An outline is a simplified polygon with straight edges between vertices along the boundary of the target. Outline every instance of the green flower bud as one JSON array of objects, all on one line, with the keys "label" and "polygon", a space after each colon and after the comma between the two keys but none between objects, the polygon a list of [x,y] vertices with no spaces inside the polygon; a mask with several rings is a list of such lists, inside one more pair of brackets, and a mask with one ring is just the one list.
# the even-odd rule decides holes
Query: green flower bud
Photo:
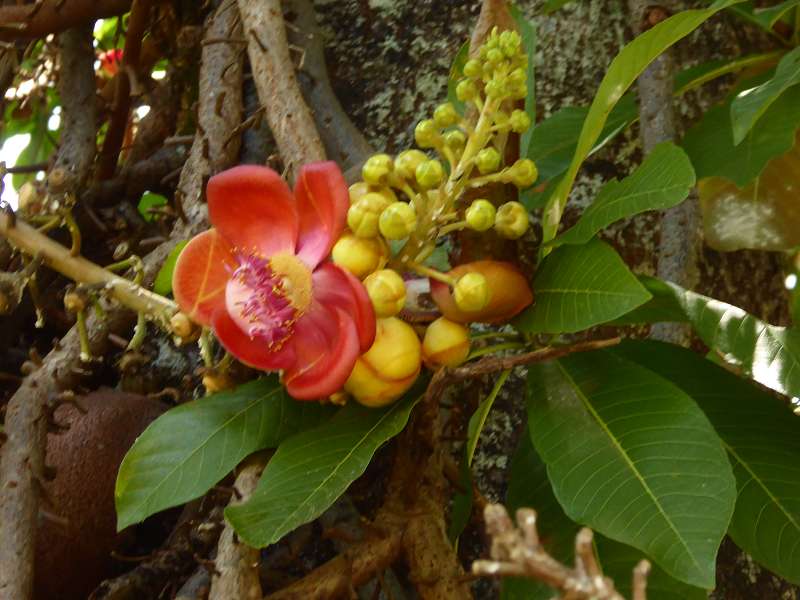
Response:
[{"label": "green flower bud", "polygon": [[441,137],[440,129],[432,119],[427,119],[419,122],[415,129],[415,139],[418,146],[422,148],[433,148]]},{"label": "green flower bud", "polygon": [[488,147],[480,151],[476,156],[475,163],[480,173],[483,174],[494,172],[499,168],[501,160],[499,152],[494,147]]},{"label": "green flower bud", "polygon": [[498,234],[509,239],[516,239],[522,236],[527,230],[529,226],[529,222],[528,213],[524,206],[518,202],[508,202],[499,207],[497,210],[494,227]]},{"label": "green flower bud", "polygon": [[393,162],[391,157],[386,154],[377,154],[370,157],[365,163],[362,168],[362,177],[365,182],[372,185],[381,185],[386,183],[389,175],[393,170]]},{"label": "green flower bud", "polygon": [[459,154],[463,151],[466,143],[466,136],[461,130],[450,130],[444,134],[444,139],[446,146],[450,148]]},{"label": "green flower bud", "polygon": [[527,81],[527,74],[525,70],[521,68],[517,68],[510,73],[507,80],[510,86],[517,86],[520,84],[525,84]]},{"label": "green flower bud", "polygon": [[490,299],[489,286],[486,277],[480,273],[476,272],[470,272],[459,278],[454,287],[453,296],[456,304],[459,309],[466,312],[474,312],[479,311],[486,307]]},{"label": "green flower bud", "polygon": [[454,125],[461,119],[453,106],[450,102],[438,105],[434,112],[434,121],[437,126],[444,128]]},{"label": "green flower bud", "polygon": [[456,95],[458,99],[463,102],[468,102],[478,97],[478,89],[475,83],[469,79],[465,79],[458,83],[456,87]]},{"label": "green flower bud", "polygon": [[531,186],[538,179],[538,171],[533,161],[529,159],[519,159],[504,174],[504,180],[509,182],[520,188],[525,188]]},{"label": "green flower bud", "polygon": [[395,173],[402,178],[407,180],[414,179],[416,170],[420,163],[428,160],[428,156],[422,151],[415,149],[411,149],[402,152],[398,155],[395,161]]},{"label": "green flower bud", "polygon": [[505,82],[495,78],[493,78],[485,84],[485,92],[488,98],[492,98],[501,99],[507,95],[508,93]]},{"label": "green flower bud", "polygon": [[523,133],[528,130],[531,124],[530,118],[525,111],[517,109],[513,111],[509,120],[512,131],[519,134]]},{"label": "green flower bud", "polygon": [[384,318],[392,317],[401,311],[406,302],[406,288],[403,280],[396,271],[389,269],[382,269],[371,274],[364,281],[364,285],[373,305],[377,318]]},{"label": "green flower bud", "polygon": [[414,207],[409,204],[404,202],[395,202],[388,206],[381,214],[379,220],[379,228],[381,233],[386,239],[393,240],[397,240],[405,238],[416,229],[417,217]]},{"label": "green flower bud", "polygon": [[375,237],[378,233],[379,228],[378,223],[380,214],[390,203],[383,195],[376,193],[367,193],[356,202],[349,207],[347,215],[347,220],[348,226],[357,237],[368,238]]},{"label": "green flower bud", "polygon": [[363,181],[360,181],[353,184],[349,187],[349,194],[351,205],[368,193],[377,193],[385,196],[389,202],[393,202],[397,200],[397,197],[391,188],[384,186],[373,186]]},{"label": "green flower bud", "polygon": [[465,64],[463,68],[463,72],[464,76],[472,78],[479,77],[481,74],[481,64],[479,60],[475,59],[469,59]]},{"label": "green flower bud", "polygon": [[417,168],[415,173],[417,182],[422,188],[428,189],[438,186],[442,181],[444,177],[444,170],[442,165],[438,160],[432,159],[421,163]]},{"label": "green flower bud", "polygon": [[508,86],[505,90],[505,92],[508,97],[513,100],[519,100],[524,99],[527,95],[527,88],[525,83],[521,83],[516,85]]},{"label": "green flower bud", "polygon": [[491,48],[487,53],[486,59],[488,63],[495,67],[503,61],[504,57],[503,53],[500,49],[496,48]]},{"label": "green flower bud", "polygon": [[478,199],[473,201],[466,211],[465,218],[468,226],[472,229],[478,231],[485,231],[489,229],[493,226],[495,221],[496,209],[492,203],[485,199]]}]

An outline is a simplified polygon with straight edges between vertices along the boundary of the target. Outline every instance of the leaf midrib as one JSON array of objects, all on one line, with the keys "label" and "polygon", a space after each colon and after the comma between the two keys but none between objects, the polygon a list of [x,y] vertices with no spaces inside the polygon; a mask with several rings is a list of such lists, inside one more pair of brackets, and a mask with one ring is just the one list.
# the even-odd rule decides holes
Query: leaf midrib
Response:
[{"label": "leaf midrib", "polygon": [[619,442],[610,430],[606,426],[604,422],[594,408],[587,397],[564,367],[561,362],[557,360],[555,362],[573,390],[602,430],[608,437],[612,444],[639,482],[677,538],[688,554],[699,573],[703,572],[702,568],[691,550],[688,546],[648,485],[644,478],[630,459]]}]

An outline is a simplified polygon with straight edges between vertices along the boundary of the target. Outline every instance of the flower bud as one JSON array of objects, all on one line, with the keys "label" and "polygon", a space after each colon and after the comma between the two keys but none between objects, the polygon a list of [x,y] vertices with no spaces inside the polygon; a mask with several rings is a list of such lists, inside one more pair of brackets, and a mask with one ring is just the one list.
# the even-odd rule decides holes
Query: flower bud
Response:
[{"label": "flower bud", "polygon": [[501,99],[508,95],[505,81],[501,81],[495,77],[486,83],[485,88],[486,97],[497,99]]},{"label": "flower bud", "polygon": [[509,120],[509,123],[513,132],[520,134],[528,130],[531,124],[530,118],[525,111],[517,109],[513,111]]},{"label": "flower bud", "polygon": [[455,302],[459,309],[466,312],[477,312],[484,308],[488,303],[490,295],[487,278],[481,274],[477,273],[468,273],[459,278],[454,287],[453,295]]},{"label": "flower bud", "polygon": [[499,152],[494,147],[488,147],[478,152],[475,161],[476,166],[481,174],[486,174],[494,172],[499,168],[501,160]]},{"label": "flower bud", "polygon": [[383,195],[376,193],[368,193],[349,207],[347,215],[347,222],[349,227],[354,234],[359,237],[366,238],[375,237],[378,233],[378,222],[380,213],[391,203]]},{"label": "flower bud", "polygon": [[538,179],[538,171],[533,161],[529,159],[520,159],[515,162],[507,171],[504,175],[504,179],[512,183],[519,188],[525,188],[531,186]]},{"label": "flower bud", "polygon": [[347,270],[360,280],[385,265],[389,256],[389,249],[385,242],[379,237],[366,238],[358,237],[350,232],[345,232],[333,247],[331,255],[334,263]]},{"label": "flower bud", "polygon": [[190,339],[195,331],[196,327],[185,313],[181,312],[176,312],[170,319],[170,327],[175,336],[176,336],[182,340],[186,340]]},{"label": "flower bud", "polygon": [[428,160],[428,156],[422,151],[415,149],[411,149],[401,152],[397,157],[395,163],[395,173],[400,177],[407,180],[414,179],[416,170],[420,163]]},{"label": "flower bud", "polygon": [[512,100],[519,100],[523,99],[527,96],[528,92],[527,88],[525,83],[521,83],[514,85],[506,86],[505,91],[505,95]]},{"label": "flower bud", "polygon": [[444,134],[444,140],[447,147],[448,147],[458,154],[462,153],[466,143],[466,136],[461,130],[450,130]]},{"label": "flower bud", "polygon": [[463,71],[464,76],[472,78],[479,77],[482,70],[480,61],[476,59],[470,59],[464,64]]},{"label": "flower bud", "polygon": [[430,119],[419,121],[415,129],[415,141],[420,148],[431,148],[435,146],[441,138],[441,134],[439,128],[434,121]]},{"label": "flower bud", "polygon": [[451,277],[457,279],[468,273],[479,273],[487,279],[490,292],[489,302],[482,310],[470,312],[462,310],[456,303],[451,288],[446,284],[437,280],[430,280],[432,298],[444,316],[451,320],[459,323],[480,322],[493,324],[506,322],[520,312],[533,301],[533,295],[526,277],[511,263],[489,260],[485,260],[460,265],[447,273]]},{"label": "flower bud", "polygon": [[401,397],[413,384],[421,370],[421,344],[412,327],[397,317],[377,320],[375,341],[370,349],[357,360],[344,388],[357,401],[363,405],[371,407],[379,407],[387,405]]},{"label": "flower bud", "polygon": [[517,68],[512,71],[508,76],[507,82],[511,86],[525,85],[527,81],[527,74],[525,70],[521,68]]},{"label": "flower bud", "polygon": [[386,197],[389,202],[393,202],[397,200],[397,198],[394,192],[390,187],[384,186],[377,186],[371,185],[362,180],[353,184],[349,188],[349,194],[351,205],[368,193],[377,193]]},{"label": "flower bud", "polygon": [[485,199],[478,199],[473,201],[466,211],[465,219],[469,228],[478,231],[485,231],[489,229],[494,225],[496,212],[496,208],[492,203]]},{"label": "flower bud", "polygon": [[379,220],[379,228],[381,233],[386,239],[393,240],[398,240],[406,238],[416,228],[417,220],[416,212],[412,206],[405,202],[395,202],[388,206],[381,214]]},{"label": "flower bud", "polygon": [[456,367],[463,363],[468,357],[470,349],[469,329],[444,317],[440,317],[431,323],[426,330],[422,345],[423,362],[431,369],[441,366]]},{"label": "flower bud", "polygon": [[76,313],[86,309],[86,303],[83,294],[74,291],[70,291],[65,293],[63,301],[65,309],[71,313]]},{"label": "flower bud", "polygon": [[529,218],[528,213],[524,206],[518,202],[509,202],[500,206],[497,211],[495,221],[495,229],[499,235],[508,239],[516,239],[522,236],[527,230],[529,226]]},{"label": "flower bud", "polygon": [[364,285],[373,305],[377,318],[393,317],[402,310],[406,300],[406,290],[405,283],[397,272],[391,269],[382,269],[371,274],[364,281]]},{"label": "flower bud", "polygon": [[415,173],[417,182],[420,186],[426,189],[432,188],[438,186],[442,181],[444,177],[444,170],[440,162],[434,158],[421,163],[417,168]]},{"label": "flower bud", "polygon": [[503,61],[504,57],[502,51],[498,48],[492,48],[488,50],[486,57],[487,62],[493,66],[497,66]]},{"label": "flower bud", "polygon": [[393,162],[391,157],[386,154],[376,154],[367,159],[362,168],[362,176],[365,182],[372,185],[381,185],[386,183],[390,174],[393,170]]},{"label": "flower bud", "polygon": [[456,95],[459,101],[464,102],[470,101],[474,99],[478,96],[478,89],[475,83],[472,80],[466,79],[458,83],[456,87]]},{"label": "flower bud", "polygon": [[452,103],[447,102],[437,106],[434,112],[434,121],[437,126],[441,128],[445,128],[457,124],[460,118]]},{"label": "flower bud", "polygon": [[235,382],[231,377],[224,373],[206,373],[202,378],[202,382],[207,394],[209,395],[235,387]]}]

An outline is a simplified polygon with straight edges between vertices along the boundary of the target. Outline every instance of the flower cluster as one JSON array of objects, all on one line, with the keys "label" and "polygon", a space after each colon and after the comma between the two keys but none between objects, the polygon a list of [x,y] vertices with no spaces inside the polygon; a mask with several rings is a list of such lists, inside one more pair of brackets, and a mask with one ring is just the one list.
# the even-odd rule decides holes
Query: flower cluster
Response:
[{"label": "flower cluster", "polygon": [[[533,296],[525,276],[511,263],[485,260],[460,265],[446,273],[431,267],[430,257],[445,235],[464,229],[494,233],[513,240],[522,236],[529,227],[528,212],[514,199],[497,205],[486,198],[473,198],[487,184],[509,184],[519,189],[532,185],[538,177],[534,163],[525,157],[505,165],[506,145],[511,135],[524,133],[531,125],[528,115],[513,105],[525,96],[527,59],[517,32],[494,30],[475,58],[467,61],[455,93],[467,109],[462,116],[452,103],[443,104],[414,128],[417,147],[392,156],[378,153],[367,160],[362,169],[362,180],[347,188],[337,167],[331,163],[310,164],[300,172],[294,198],[275,172],[263,167],[238,167],[211,178],[208,188],[209,214],[215,228],[193,239],[178,259],[174,279],[175,298],[188,316],[212,329],[225,348],[243,362],[264,370],[281,370],[289,393],[298,399],[341,398],[341,389],[366,406],[380,406],[396,400],[414,383],[424,363],[430,368],[459,365],[470,356],[469,322],[504,323],[532,302]],[[443,315],[427,327],[421,343],[417,330],[403,318],[410,279],[428,283],[432,297]]]}]

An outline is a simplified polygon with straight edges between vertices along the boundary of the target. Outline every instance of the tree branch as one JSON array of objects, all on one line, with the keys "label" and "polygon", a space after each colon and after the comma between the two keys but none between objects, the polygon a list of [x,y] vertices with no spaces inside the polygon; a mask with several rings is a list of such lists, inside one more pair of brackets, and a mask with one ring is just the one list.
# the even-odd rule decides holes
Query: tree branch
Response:
[{"label": "tree branch", "polygon": [[59,33],[74,27],[78,27],[92,23],[97,19],[110,17],[124,13],[130,8],[131,0],[38,0],[34,2],[0,7],[0,40],[7,40],[19,38],[38,38],[53,33]]}]

